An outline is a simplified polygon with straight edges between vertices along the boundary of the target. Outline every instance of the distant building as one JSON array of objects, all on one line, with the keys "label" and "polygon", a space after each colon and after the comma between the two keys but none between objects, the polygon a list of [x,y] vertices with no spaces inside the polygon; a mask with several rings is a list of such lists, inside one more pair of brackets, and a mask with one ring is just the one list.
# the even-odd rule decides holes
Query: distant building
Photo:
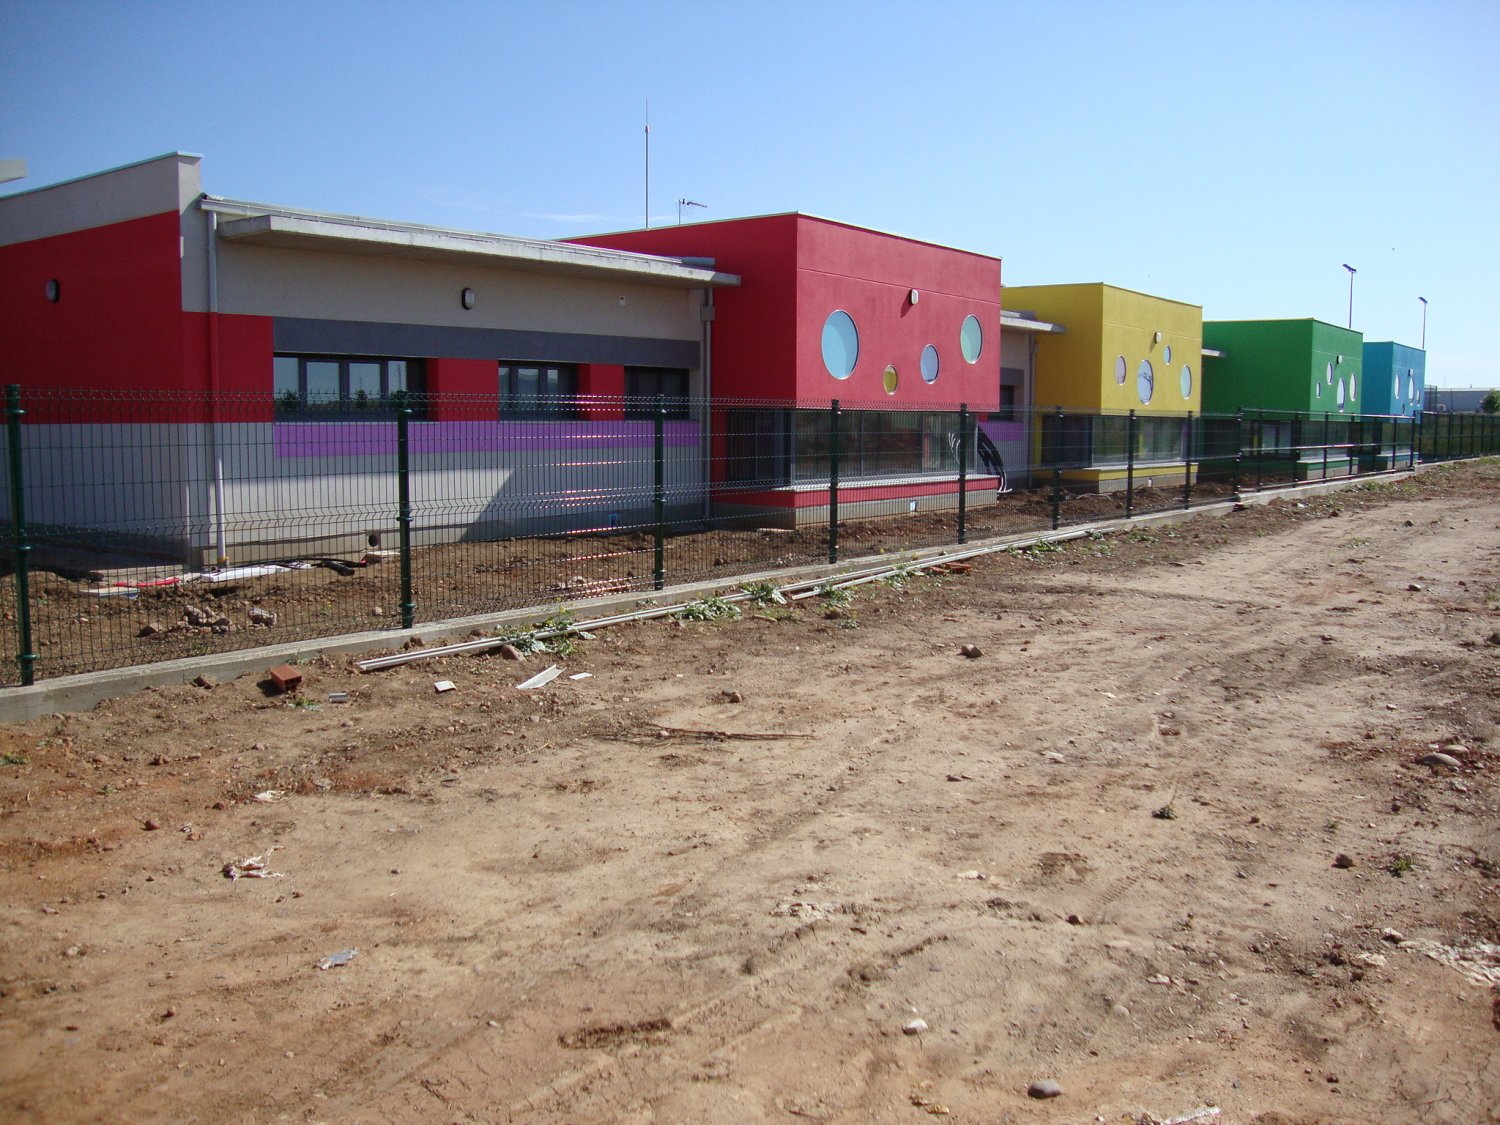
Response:
[{"label": "distant building", "polygon": [[1443,413],[1471,413],[1480,411],[1483,400],[1491,392],[1492,388],[1466,388],[1429,387],[1425,388],[1424,410]]},{"label": "distant building", "polygon": [[1395,342],[1366,342],[1363,347],[1363,364],[1364,384],[1361,407],[1364,414],[1413,417],[1423,409],[1425,386],[1425,351]]}]

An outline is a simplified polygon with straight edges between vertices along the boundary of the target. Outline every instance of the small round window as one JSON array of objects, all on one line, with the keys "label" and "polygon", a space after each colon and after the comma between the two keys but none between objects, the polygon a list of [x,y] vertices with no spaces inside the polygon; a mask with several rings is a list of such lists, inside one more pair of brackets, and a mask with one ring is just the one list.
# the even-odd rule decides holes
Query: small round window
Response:
[{"label": "small round window", "polygon": [[1180,374],[1180,388],[1181,396],[1185,399],[1190,399],[1193,387],[1193,378],[1191,370],[1188,365],[1183,365]]},{"label": "small round window", "polygon": [[1322,392],[1322,385],[1315,382],[1314,384],[1315,398],[1321,398]]},{"label": "small round window", "polygon": [[1407,398],[1415,403],[1417,397],[1417,390],[1413,372],[1409,371],[1407,379]]},{"label": "small round window", "polygon": [[920,361],[920,371],[922,379],[928,384],[934,384],[938,377],[940,364],[938,351],[934,345],[929,344],[923,348]]},{"label": "small round window", "polygon": [[965,361],[970,364],[976,363],[982,351],[983,341],[983,334],[981,324],[978,318],[973,315],[967,315],[962,323],[960,334],[961,353]]},{"label": "small round window", "polygon": [[1393,397],[1398,400],[1402,398],[1402,381],[1399,373],[1395,375],[1393,382]]},{"label": "small round window", "polygon": [[1117,384],[1123,386],[1127,380],[1128,367],[1126,359],[1123,355],[1119,355],[1115,362],[1115,380]]},{"label": "small round window", "polygon": [[1325,377],[1327,385],[1332,386],[1333,384],[1334,372],[1334,363],[1328,362],[1326,369],[1326,373]]},{"label": "small round window", "polygon": [[897,392],[899,378],[897,370],[893,365],[888,365],[883,372],[882,381],[883,388],[886,394],[893,395]]},{"label": "small round window", "polygon": [[1339,410],[1341,411],[1345,408],[1346,398],[1346,394],[1344,380],[1340,379],[1337,384],[1336,391],[1336,402]]},{"label": "small round window", "polygon": [[1351,374],[1348,378],[1348,395],[1351,405],[1357,396],[1357,376]]},{"label": "small round window", "polygon": [[851,316],[843,310],[837,310],[828,317],[823,328],[821,344],[822,356],[826,369],[836,379],[847,379],[853,371],[858,359],[859,345],[858,331]]},{"label": "small round window", "polygon": [[1143,360],[1138,368],[1137,377],[1137,391],[1140,402],[1145,405],[1150,403],[1154,390],[1154,370],[1149,360]]},{"label": "small round window", "polygon": [[1168,345],[1164,345],[1163,353],[1164,363],[1170,363],[1172,359],[1172,349],[1169,343]]}]

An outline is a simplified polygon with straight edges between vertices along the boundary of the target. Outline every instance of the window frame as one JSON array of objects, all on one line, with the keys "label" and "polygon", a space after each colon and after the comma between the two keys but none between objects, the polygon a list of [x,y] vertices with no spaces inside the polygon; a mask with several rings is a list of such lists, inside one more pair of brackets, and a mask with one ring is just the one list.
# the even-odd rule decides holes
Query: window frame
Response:
[{"label": "window frame", "polygon": [[[273,354],[273,392],[275,417],[280,421],[305,420],[314,421],[339,420],[355,421],[390,420],[404,403],[420,415],[420,404],[425,397],[425,365],[422,359],[413,357],[279,352]],[[308,401],[308,368],[316,364],[337,365],[337,390],[334,398],[321,397]],[[351,394],[351,366],[376,365],[379,369],[377,397],[371,399],[366,391]],[[284,361],[296,362],[296,390],[284,384],[281,368]],[[397,364],[402,366],[400,385],[393,387],[393,374]]]},{"label": "window frame", "polygon": [[[580,417],[578,393],[578,366],[574,364],[534,361],[501,360],[497,362],[498,412],[499,420],[570,420]],[[534,368],[540,376],[542,372],[556,372],[558,391],[542,392],[540,380],[537,392],[524,395],[516,386],[518,371]]]},{"label": "window frame", "polygon": [[625,396],[624,415],[627,419],[648,420],[655,417],[655,399],[659,395],[663,398],[666,418],[670,420],[685,420],[691,417],[690,372],[687,368],[647,367],[625,367]]}]

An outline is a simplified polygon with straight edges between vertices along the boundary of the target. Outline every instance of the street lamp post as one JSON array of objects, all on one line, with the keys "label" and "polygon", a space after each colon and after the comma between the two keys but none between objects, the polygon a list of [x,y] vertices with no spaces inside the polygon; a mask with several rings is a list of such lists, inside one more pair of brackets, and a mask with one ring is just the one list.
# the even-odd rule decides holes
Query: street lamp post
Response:
[{"label": "street lamp post", "polygon": [[1418,297],[1423,306],[1422,313],[1421,350],[1425,351],[1425,333],[1426,325],[1428,300],[1424,297]]},{"label": "street lamp post", "polygon": [[1344,262],[1343,267],[1349,274],[1348,326],[1352,331],[1352,310],[1353,298],[1354,276],[1357,272],[1356,268]]}]

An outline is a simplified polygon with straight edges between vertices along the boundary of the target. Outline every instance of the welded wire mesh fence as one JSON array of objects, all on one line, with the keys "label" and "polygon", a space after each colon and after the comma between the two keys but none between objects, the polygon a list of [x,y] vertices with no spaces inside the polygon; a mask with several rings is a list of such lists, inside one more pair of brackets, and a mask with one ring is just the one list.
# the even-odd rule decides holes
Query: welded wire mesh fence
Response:
[{"label": "welded wire mesh fence", "polygon": [[255,396],[133,395],[11,388],[6,414],[4,582],[0,582],[0,677],[7,683],[274,643],[567,603],[614,594],[649,596],[668,586],[715,579],[729,585],[752,573],[982,539],[1211,502],[1243,490],[1401,469],[1416,461],[1500,452],[1500,434],[1491,416],[1428,415],[1415,419],[1258,412],[1209,417],[1063,410],[974,412],[961,405],[899,409],[885,403],[533,396],[502,411],[496,399],[404,396],[324,402]]}]

